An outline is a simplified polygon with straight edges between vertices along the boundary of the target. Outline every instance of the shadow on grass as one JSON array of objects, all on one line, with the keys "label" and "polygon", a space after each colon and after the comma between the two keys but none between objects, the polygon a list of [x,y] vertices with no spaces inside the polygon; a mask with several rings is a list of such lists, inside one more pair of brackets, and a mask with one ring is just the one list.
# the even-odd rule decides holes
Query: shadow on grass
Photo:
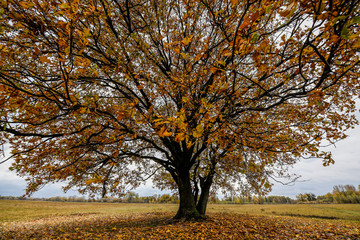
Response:
[{"label": "shadow on grass", "polygon": [[297,214],[289,213],[285,213],[283,214],[277,214],[275,215],[284,216],[296,217],[307,218],[313,218],[322,219],[333,220],[340,219],[342,218],[331,216],[327,216],[311,215],[307,215]]},{"label": "shadow on grass", "polygon": [[114,222],[113,224],[120,228],[139,227],[158,227],[163,226],[174,225],[184,223],[193,223],[212,222],[212,218],[207,216],[203,219],[193,219],[189,220],[181,219],[174,219],[175,214],[174,216],[172,213],[162,213],[152,212],[154,213],[143,214],[141,219],[138,219],[126,221],[121,220],[123,221]]}]

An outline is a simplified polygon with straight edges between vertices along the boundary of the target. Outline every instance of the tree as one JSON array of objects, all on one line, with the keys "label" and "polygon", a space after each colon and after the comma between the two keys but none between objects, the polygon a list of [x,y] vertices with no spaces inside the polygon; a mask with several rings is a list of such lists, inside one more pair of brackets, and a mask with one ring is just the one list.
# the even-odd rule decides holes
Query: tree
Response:
[{"label": "tree", "polygon": [[317,199],[315,194],[311,193],[307,193],[301,194],[300,192],[300,194],[296,196],[297,200],[300,202],[311,202],[316,200]]},{"label": "tree", "polygon": [[333,186],[333,194],[343,193],[348,192],[355,192],[356,190],[355,186],[349,184],[343,185],[339,184],[341,185],[337,185]]},{"label": "tree", "polygon": [[303,156],[322,158],[325,166],[333,162],[330,153],[319,151],[320,143],[333,143],[345,137],[344,131],[356,124],[354,99],[359,95],[359,0],[300,1],[238,0],[78,0],[70,1],[48,0],[1,0],[0,5],[0,126],[0,141],[11,145],[14,162],[12,169],[28,180],[27,193],[30,194],[48,182],[67,181],[69,185],[64,189],[78,188],[81,193],[124,195],[124,189],[138,186],[141,181],[152,178],[158,186],[177,190],[181,200],[176,218],[198,218],[204,216],[210,192],[219,189],[234,191],[236,186],[264,194],[271,189],[269,178],[290,176],[286,170]]},{"label": "tree", "polygon": [[305,202],[307,199],[306,194],[303,194],[301,193],[297,195],[296,198],[299,202]]},{"label": "tree", "polygon": [[360,191],[357,191],[355,187],[355,186],[348,184],[346,185],[335,185],[333,188],[332,194],[330,193],[326,194],[326,196],[330,195],[331,197],[331,201],[334,202],[334,201],[337,203],[359,203],[360,201]]}]

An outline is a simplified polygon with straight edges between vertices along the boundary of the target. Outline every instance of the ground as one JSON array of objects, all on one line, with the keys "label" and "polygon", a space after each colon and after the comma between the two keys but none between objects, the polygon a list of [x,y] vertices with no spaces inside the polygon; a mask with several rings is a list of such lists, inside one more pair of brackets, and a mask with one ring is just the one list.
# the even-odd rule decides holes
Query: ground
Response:
[{"label": "ground", "polygon": [[[23,201],[0,201],[0,239],[148,239],[360,239],[360,222],[359,211],[360,205],[213,205],[209,205],[209,211],[208,218],[202,221],[173,221],[172,217],[176,211],[176,205],[146,204],[68,203],[33,202]],[[9,217],[7,221],[3,216],[6,212]],[[18,212],[22,217],[18,216]]]}]

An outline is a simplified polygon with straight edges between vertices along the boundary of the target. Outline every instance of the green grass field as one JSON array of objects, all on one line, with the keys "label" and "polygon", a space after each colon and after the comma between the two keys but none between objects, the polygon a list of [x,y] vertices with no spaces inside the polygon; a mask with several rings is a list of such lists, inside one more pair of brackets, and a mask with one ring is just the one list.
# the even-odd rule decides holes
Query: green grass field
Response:
[{"label": "green grass field", "polygon": [[360,204],[336,204],[260,205],[248,204],[242,205],[220,204],[208,204],[208,218],[202,222],[174,222],[171,218],[176,214],[177,204],[145,204],[54,202],[7,200],[0,200],[0,239],[290,239],[360,239]]}]

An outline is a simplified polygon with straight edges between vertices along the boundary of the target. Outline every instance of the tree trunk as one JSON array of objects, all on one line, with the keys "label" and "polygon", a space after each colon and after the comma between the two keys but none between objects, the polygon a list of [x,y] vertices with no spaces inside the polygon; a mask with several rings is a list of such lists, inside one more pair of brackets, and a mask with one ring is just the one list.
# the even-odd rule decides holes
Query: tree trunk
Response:
[{"label": "tree trunk", "polygon": [[205,182],[205,184],[202,188],[201,186],[201,194],[199,200],[197,204],[197,210],[198,210],[200,214],[205,215],[207,205],[209,197],[211,184],[210,182]]},{"label": "tree trunk", "polygon": [[205,214],[207,205],[209,197],[211,185],[212,185],[213,177],[213,172],[210,172],[209,175],[208,174],[206,178],[200,178],[201,195],[197,204],[197,208],[200,214],[206,215]]},{"label": "tree trunk", "polygon": [[185,218],[186,220],[193,219],[200,219],[204,217],[202,214],[200,214],[196,207],[194,196],[192,192],[192,188],[191,186],[189,172],[180,172],[178,176],[178,186],[180,198],[180,203],[178,211],[175,217],[173,218],[178,219]]}]

